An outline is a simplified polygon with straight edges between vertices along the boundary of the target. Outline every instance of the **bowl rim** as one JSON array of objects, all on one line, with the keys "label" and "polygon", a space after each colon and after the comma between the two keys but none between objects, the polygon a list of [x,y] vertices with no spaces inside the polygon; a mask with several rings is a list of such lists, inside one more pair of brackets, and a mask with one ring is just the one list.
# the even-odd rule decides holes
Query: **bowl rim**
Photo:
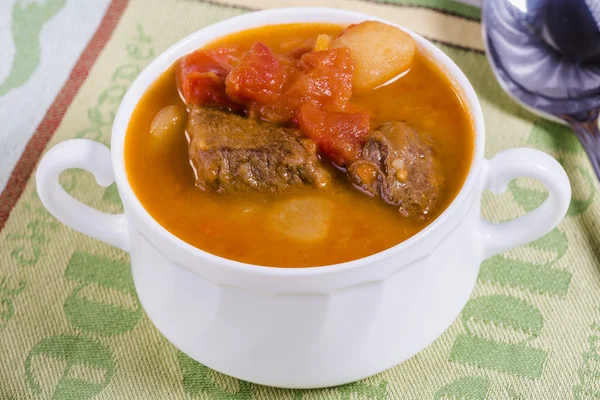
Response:
[{"label": "bowl rim", "polygon": [[[371,264],[404,251],[427,239],[454,215],[471,192],[478,178],[483,165],[485,134],[483,115],[478,98],[471,84],[459,67],[441,50],[428,40],[410,30],[390,21],[360,12],[331,8],[313,7],[274,8],[253,12],[223,20],[203,28],[181,39],[158,56],[140,72],[127,91],[120,104],[113,123],[111,139],[111,157],[116,183],[127,214],[132,213],[136,216],[135,226],[140,231],[147,229],[158,235],[157,237],[198,260],[205,259],[233,271],[263,275],[280,276],[305,276],[331,274],[354,269]],[[126,171],[124,154],[125,138],[131,116],[141,98],[152,83],[181,56],[191,51],[226,35],[260,26],[291,23],[314,22],[348,24],[365,20],[375,20],[398,27],[413,37],[417,43],[417,47],[451,80],[470,115],[474,134],[475,145],[468,174],[461,188],[453,200],[440,215],[421,231],[396,245],[369,256],[341,263],[321,266],[290,268],[250,264],[221,257],[195,247],[174,235],[156,221],[143,206],[130,185]],[[186,266],[194,272],[201,274],[202,266],[196,263],[192,266]]]}]

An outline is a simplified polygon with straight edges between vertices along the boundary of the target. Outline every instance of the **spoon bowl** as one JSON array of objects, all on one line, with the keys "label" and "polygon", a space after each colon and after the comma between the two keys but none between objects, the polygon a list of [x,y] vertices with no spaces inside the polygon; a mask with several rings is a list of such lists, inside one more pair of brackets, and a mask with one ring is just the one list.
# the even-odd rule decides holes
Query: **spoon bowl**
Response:
[{"label": "spoon bowl", "polygon": [[482,17],[484,41],[489,62],[502,88],[522,105],[542,117],[570,125],[581,142],[597,175],[600,180],[600,131],[598,124],[600,109],[600,0],[484,0]]}]

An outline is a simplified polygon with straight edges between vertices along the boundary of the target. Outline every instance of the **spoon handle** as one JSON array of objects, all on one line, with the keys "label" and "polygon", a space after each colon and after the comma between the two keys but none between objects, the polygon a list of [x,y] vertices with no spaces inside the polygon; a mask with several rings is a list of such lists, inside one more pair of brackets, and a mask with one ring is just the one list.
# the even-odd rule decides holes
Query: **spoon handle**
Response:
[{"label": "spoon handle", "polygon": [[589,112],[586,118],[582,120],[569,116],[563,116],[563,119],[571,126],[585,150],[597,176],[600,180],[600,135],[599,120],[600,108]]}]

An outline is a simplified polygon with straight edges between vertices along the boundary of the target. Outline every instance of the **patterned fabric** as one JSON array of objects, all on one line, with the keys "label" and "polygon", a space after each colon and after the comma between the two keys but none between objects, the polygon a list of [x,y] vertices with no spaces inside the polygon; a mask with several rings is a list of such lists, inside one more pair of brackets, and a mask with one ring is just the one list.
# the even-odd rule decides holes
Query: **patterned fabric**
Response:
[{"label": "patterned fabric", "polygon": [[32,135],[44,117],[48,108],[69,77],[70,72],[98,26],[111,0],[96,0],[92,3],[83,1],[47,0],[42,2],[27,0],[2,0],[0,4],[0,121],[3,122],[0,131],[0,191],[4,189],[11,172]]},{"label": "patterned fabric", "polygon": [[[600,206],[593,172],[579,143],[568,129],[540,119],[520,108],[501,91],[483,55],[478,9],[458,2],[439,0],[210,0],[112,0],[99,26],[17,162],[0,199],[0,399],[287,399],[291,400],[336,399],[600,399]],[[429,347],[401,365],[360,382],[334,388],[315,390],[282,390],[255,385],[216,373],[182,354],[155,329],[142,310],[134,291],[127,254],[63,226],[45,211],[37,197],[32,172],[42,152],[60,141],[80,136],[109,144],[112,119],[127,88],[146,64],[178,39],[211,23],[256,9],[300,4],[342,7],[381,16],[413,29],[436,42],[464,70],[481,98],[487,129],[486,155],[490,157],[504,149],[517,146],[540,148],[560,160],[573,182],[573,199],[566,218],[555,230],[537,241],[484,262],[473,295],[461,315],[447,331]],[[484,195],[483,214],[492,221],[510,220],[536,207],[547,195],[539,183],[524,178],[513,182],[502,196]],[[117,212],[122,208],[115,186],[102,190],[89,174],[72,169],[61,177],[63,186],[73,196],[104,211]],[[17,71],[8,83],[0,84],[0,101],[12,92],[9,86],[28,79],[25,71]],[[2,129],[12,122],[2,121]]]}]

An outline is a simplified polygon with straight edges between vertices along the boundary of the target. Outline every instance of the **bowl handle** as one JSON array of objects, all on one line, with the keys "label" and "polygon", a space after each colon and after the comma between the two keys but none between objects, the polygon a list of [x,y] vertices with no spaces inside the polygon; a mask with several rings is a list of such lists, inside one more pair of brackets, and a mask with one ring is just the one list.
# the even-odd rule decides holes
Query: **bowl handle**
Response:
[{"label": "bowl handle", "polygon": [[72,168],[79,168],[91,172],[101,186],[106,187],[115,181],[111,163],[110,152],[107,147],[97,142],[85,139],[74,139],[62,142],[51,149],[42,159],[36,171],[36,181],[38,194],[42,203],[53,216],[66,225],[80,232],[110,244],[126,251],[129,251],[129,241],[127,229],[127,220],[125,214],[112,214],[101,212],[82,203],[70,196],[62,187],[59,182],[59,176],[65,170]]},{"label": "bowl handle", "polygon": [[496,194],[504,193],[509,182],[518,177],[530,177],[541,181],[546,187],[549,193],[548,197],[539,207],[523,216],[511,221],[500,223],[491,223],[485,220],[481,219],[481,229],[484,241],[483,252],[483,259],[535,240],[550,232],[564,217],[570,204],[571,194],[571,187],[566,173],[562,166],[551,156],[538,150],[526,148],[517,148],[500,152],[490,160],[485,160],[483,181],[483,187]]}]

